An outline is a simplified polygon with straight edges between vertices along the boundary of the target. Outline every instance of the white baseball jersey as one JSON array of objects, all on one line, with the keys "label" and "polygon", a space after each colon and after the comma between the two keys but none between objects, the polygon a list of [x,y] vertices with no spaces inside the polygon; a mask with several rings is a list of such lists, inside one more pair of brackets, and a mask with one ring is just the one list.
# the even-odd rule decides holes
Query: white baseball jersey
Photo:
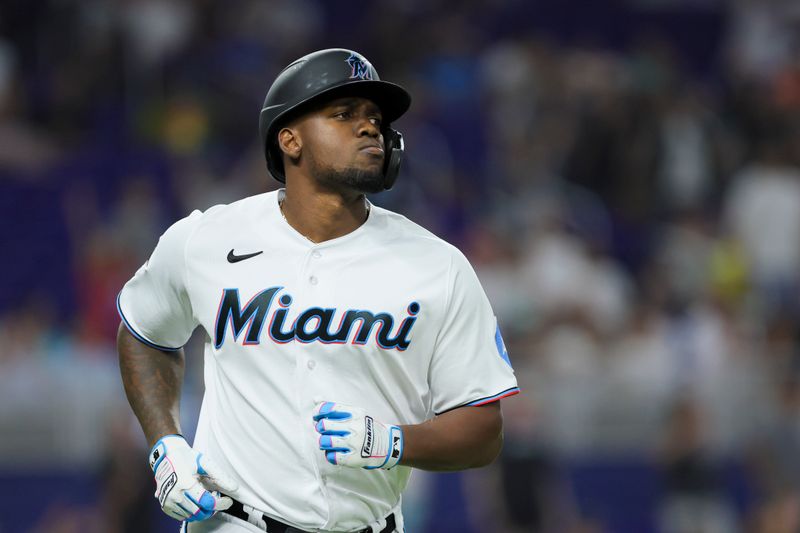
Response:
[{"label": "white baseball jersey", "polygon": [[330,465],[320,450],[311,415],[317,402],[330,401],[364,407],[373,417],[387,423],[415,424],[460,406],[486,404],[519,391],[490,305],[470,264],[458,250],[402,216],[373,205],[365,223],[349,234],[316,245],[293,229],[280,214],[279,201],[283,189],[194,213],[172,225],[163,235],[149,260],[122,289],[117,302],[124,323],[140,341],[163,350],[178,350],[199,325],[205,332],[205,392],[194,448],[208,454],[239,480],[240,488],[232,497],[302,530],[346,531],[360,528],[397,510],[412,468],[401,466],[388,470],[368,470]]}]

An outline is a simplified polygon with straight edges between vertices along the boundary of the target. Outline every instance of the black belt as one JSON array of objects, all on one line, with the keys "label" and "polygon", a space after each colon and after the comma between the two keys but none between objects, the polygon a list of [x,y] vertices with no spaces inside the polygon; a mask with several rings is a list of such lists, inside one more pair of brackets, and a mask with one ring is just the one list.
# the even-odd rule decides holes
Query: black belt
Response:
[{"label": "black belt", "polygon": [[[296,528],[272,518],[255,509],[250,513],[246,512],[242,503],[234,499],[232,506],[224,511],[220,511],[257,526],[259,524],[253,524],[251,516],[267,525],[265,530],[269,533],[311,533]],[[358,531],[355,533],[392,533],[396,527],[396,520],[393,512],[386,519],[386,526],[378,532],[369,526]]]}]

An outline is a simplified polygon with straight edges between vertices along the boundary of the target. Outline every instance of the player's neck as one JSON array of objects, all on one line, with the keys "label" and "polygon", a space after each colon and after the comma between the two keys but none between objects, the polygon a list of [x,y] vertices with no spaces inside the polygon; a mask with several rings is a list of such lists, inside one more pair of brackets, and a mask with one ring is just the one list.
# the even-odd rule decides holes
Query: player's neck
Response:
[{"label": "player's neck", "polygon": [[366,221],[369,211],[368,204],[363,194],[355,193],[344,195],[338,192],[316,190],[293,184],[287,184],[285,195],[280,207],[286,222],[312,242],[319,243],[347,235],[359,227]]}]

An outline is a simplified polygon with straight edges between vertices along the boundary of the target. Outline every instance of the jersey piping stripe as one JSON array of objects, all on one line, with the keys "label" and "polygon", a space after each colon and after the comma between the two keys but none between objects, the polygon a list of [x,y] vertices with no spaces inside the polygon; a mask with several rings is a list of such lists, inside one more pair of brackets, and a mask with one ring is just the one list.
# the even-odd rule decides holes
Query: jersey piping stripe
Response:
[{"label": "jersey piping stripe", "polygon": [[122,311],[120,304],[120,300],[121,292],[117,295],[116,302],[118,313],[129,332],[139,341],[148,346],[163,351],[174,352],[180,350],[182,347],[175,348],[162,346],[154,343],[148,340],[136,331],[129,322]]},{"label": "jersey piping stripe", "polygon": [[495,395],[468,403],[467,406],[478,406],[493,402],[509,396],[514,395],[520,392],[520,389],[517,387],[513,387]]},{"label": "jersey piping stripe", "polygon": [[482,398],[450,408],[440,412],[436,413],[437,416],[461,407],[470,406],[479,406],[495,402],[507,397],[512,396],[519,393],[520,391],[519,387],[512,387],[494,395]]}]

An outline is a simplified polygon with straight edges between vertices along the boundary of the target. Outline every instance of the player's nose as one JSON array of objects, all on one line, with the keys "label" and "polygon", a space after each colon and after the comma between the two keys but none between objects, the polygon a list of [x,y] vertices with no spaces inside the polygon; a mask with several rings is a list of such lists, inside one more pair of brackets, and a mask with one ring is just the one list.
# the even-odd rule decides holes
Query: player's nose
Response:
[{"label": "player's nose", "polygon": [[379,126],[373,122],[373,120],[369,117],[364,116],[359,119],[357,123],[357,135],[360,137],[367,136],[376,138],[380,136],[381,132]]},{"label": "player's nose", "polygon": [[368,136],[371,137],[378,137],[381,133],[380,123],[369,109],[362,108],[357,111],[355,124],[356,134],[360,137]]}]

